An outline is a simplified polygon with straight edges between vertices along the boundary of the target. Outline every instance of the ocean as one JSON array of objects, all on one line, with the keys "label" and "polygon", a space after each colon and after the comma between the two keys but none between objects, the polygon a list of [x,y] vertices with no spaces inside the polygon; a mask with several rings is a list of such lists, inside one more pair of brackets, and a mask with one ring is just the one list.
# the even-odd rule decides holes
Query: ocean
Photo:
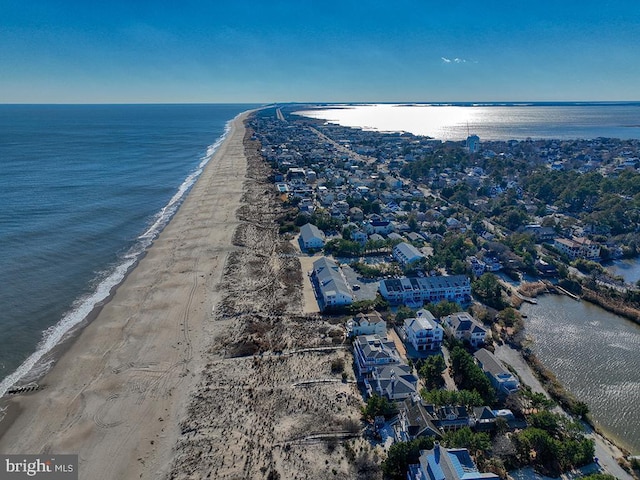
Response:
[{"label": "ocean", "polygon": [[0,105],[0,282],[0,397],[16,379],[30,371],[27,380],[41,374],[52,361],[46,354],[78,326],[124,277],[169,220],[225,135],[228,120],[256,105],[219,105]]},{"label": "ocean", "polygon": [[562,140],[579,139],[592,139],[600,137],[626,139],[640,139],[640,102],[617,102],[613,103],[540,103],[524,104],[520,103],[436,104],[375,104],[330,106],[315,110],[300,110],[299,114],[346,126],[378,131],[401,131],[442,140],[464,140],[470,134],[478,135],[481,141],[493,140],[556,139]]}]

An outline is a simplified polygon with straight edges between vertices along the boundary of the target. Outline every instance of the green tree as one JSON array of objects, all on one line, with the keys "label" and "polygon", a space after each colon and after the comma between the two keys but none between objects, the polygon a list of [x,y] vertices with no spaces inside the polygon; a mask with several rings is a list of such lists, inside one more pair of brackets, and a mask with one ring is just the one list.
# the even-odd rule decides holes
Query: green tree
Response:
[{"label": "green tree", "polygon": [[363,248],[359,243],[348,240],[342,239],[333,239],[325,244],[324,249],[325,253],[331,254],[335,256],[354,257],[362,255]]},{"label": "green tree", "polygon": [[419,371],[420,376],[425,380],[426,386],[430,390],[442,388],[445,384],[442,374],[447,367],[444,358],[440,355],[434,355],[427,358],[422,364]]},{"label": "green tree", "polygon": [[390,447],[386,458],[382,464],[382,468],[383,472],[387,478],[401,480],[406,479],[408,465],[418,463],[420,454],[420,450],[425,450],[432,449],[434,445],[432,437],[420,437],[412,441],[406,442],[396,442]]},{"label": "green tree", "polygon": [[408,318],[415,318],[416,314],[416,311],[411,309],[408,307],[404,306],[400,306],[397,311],[396,313],[395,320],[396,324],[402,324],[403,321]]},{"label": "green tree", "polygon": [[502,287],[499,282],[497,276],[491,273],[485,273],[472,283],[472,292],[484,303],[499,310],[503,309],[505,305],[502,299]]},{"label": "green tree", "polygon": [[454,380],[460,389],[475,390],[481,395],[485,404],[492,405],[496,400],[496,393],[491,383],[480,367],[476,364],[472,356],[463,347],[455,346],[451,352],[451,364],[454,375]]},{"label": "green tree", "polygon": [[387,398],[374,394],[366,401],[366,406],[362,408],[362,416],[368,420],[372,420],[377,416],[384,416],[385,418],[389,418],[397,413],[397,408],[395,403],[389,401]]},{"label": "green tree", "polygon": [[436,304],[430,302],[425,308],[430,311],[436,318],[440,318],[444,316],[450,315],[457,312],[463,311],[463,309],[458,303],[446,300],[442,300]]},{"label": "green tree", "polygon": [[529,416],[529,422],[531,426],[537,428],[542,429],[549,433],[550,435],[555,436],[558,434],[559,428],[561,424],[560,422],[559,415],[548,411],[544,410],[537,413],[535,413]]},{"label": "green tree", "polygon": [[485,433],[474,433],[468,426],[460,429],[445,433],[443,439],[443,444],[451,448],[466,448],[473,454],[483,451],[488,451],[491,447],[491,442],[489,434]]},{"label": "green tree", "polygon": [[484,405],[484,401],[481,395],[477,391],[459,390],[444,390],[440,389],[428,391],[424,389],[420,392],[422,398],[425,402],[433,404],[437,406],[456,405],[462,405],[468,408],[471,408]]}]

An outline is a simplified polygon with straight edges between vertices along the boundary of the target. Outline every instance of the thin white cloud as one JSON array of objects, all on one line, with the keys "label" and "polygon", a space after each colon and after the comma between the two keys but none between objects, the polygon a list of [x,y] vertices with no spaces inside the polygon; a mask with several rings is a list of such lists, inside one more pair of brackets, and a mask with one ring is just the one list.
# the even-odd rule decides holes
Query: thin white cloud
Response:
[{"label": "thin white cloud", "polygon": [[470,60],[463,58],[458,57],[452,58],[450,58],[442,56],[441,58],[442,62],[446,64],[450,64],[454,63],[456,64],[475,63],[479,63],[476,61]]}]

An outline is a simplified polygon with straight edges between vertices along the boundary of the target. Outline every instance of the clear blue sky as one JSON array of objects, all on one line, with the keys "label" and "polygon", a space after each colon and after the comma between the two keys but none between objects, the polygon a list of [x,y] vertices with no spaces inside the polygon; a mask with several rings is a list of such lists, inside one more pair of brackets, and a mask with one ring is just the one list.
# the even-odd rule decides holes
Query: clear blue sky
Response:
[{"label": "clear blue sky", "polygon": [[640,0],[616,1],[513,0],[451,1],[252,0],[98,1],[0,0],[0,103],[282,102],[286,101],[355,102],[483,101],[640,100]]}]

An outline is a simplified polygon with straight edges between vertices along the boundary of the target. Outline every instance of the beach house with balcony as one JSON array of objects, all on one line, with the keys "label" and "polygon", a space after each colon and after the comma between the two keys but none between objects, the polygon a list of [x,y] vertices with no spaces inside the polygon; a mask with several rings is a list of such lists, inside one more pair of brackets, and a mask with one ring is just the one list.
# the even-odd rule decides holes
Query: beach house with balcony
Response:
[{"label": "beach house with balcony", "polygon": [[393,341],[388,340],[386,336],[376,335],[362,335],[355,338],[354,345],[354,358],[356,370],[359,379],[371,378],[373,370],[377,367],[403,363]]},{"label": "beach house with balcony", "polygon": [[421,315],[414,318],[405,318],[403,327],[405,336],[405,343],[412,346],[415,351],[420,352],[439,350],[443,340],[444,332],[442,328],[436,321],[434,316],[428,310],[420,310]]},{"label": "beach house with balcony", "polygon": [[448,300],[462,304],[470,301],[471,291],[470,279],[463,275],[420,277],[403,277],[395,279],[385,279],[380,282],[379,291],[384,298],[394,305],[420,306],[426,302],[438,303],[442,300]]},{"label": "beach house with balcony", "polygon": [[376,394],[384,397],[391,401],[402,401],[416,395],[418,379],[412,372],[412,368],[403,363],[377,366],[371,371],[371,378],[365,378],[364,382],[368,395]]},{"label": "beach house with balcony", "polygon": [[351,319],[347,321],[346,327],[348,336],[375,335],[386,336],[387,324],[377,311],[367,313],[359,313]]}]

